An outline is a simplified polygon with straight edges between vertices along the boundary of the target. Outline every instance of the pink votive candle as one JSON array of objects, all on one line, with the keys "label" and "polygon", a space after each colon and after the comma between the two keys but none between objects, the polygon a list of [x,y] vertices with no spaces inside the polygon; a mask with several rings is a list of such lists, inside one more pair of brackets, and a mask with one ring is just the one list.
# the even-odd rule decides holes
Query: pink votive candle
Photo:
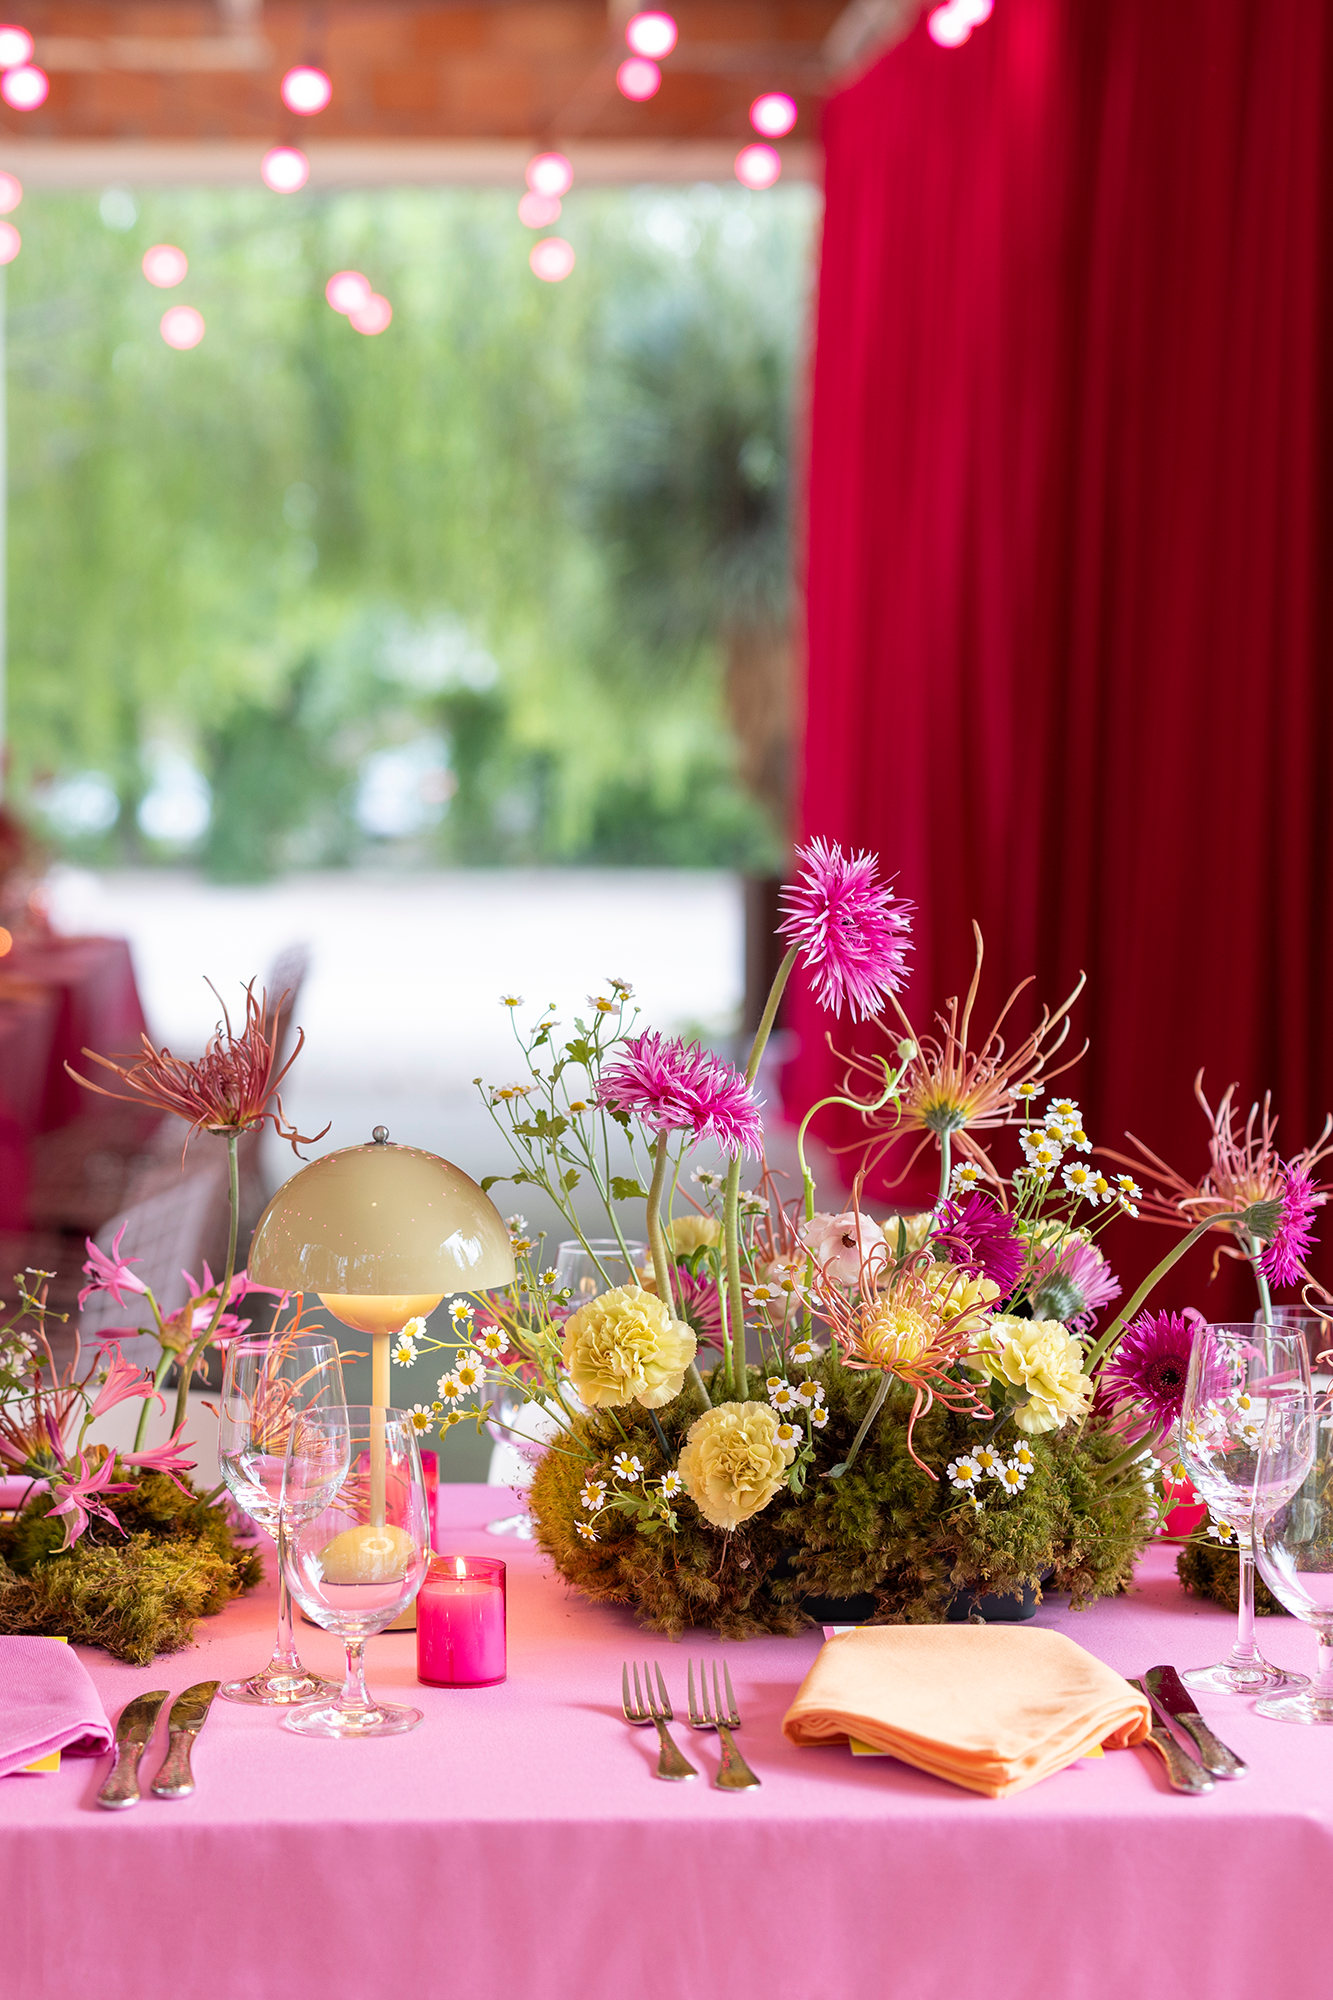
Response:
[{"label": "pink votive candle", "polygon": [[506,1679],[506,1566],[503,1560],[490,1557],[438,1556],[433,1558],[416,1602],[418,1681],[433,1686],[487,1686]]}]

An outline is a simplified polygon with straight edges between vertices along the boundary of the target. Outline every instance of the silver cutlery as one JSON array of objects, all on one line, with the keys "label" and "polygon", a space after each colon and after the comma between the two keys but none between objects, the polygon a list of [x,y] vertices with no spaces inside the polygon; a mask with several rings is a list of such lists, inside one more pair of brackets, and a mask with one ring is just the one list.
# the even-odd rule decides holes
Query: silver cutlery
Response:
[{"label": "silver cutlery", "polygon": [[167,1699],[169,1690],[155,1690],[134,1698],[122,1711],[115,1729],[115,1765],[97,1796],[97,1804],[108,1809],[121,1809],[139,1803],[138,1767],[144,1751],[151,1740],[162,1703]]},{"label": "silver cutlery", "polygon": [[721,1761],[714,1783],[717,1788],[738,1791],[756,1788],[762,1783],[749,1768],[736,1746],[731,1732],[741,1725],[727,1664],[723,1662],[727,1705],[724,1710],[719,1684],[717,1661],[712,1662],[712,1697],[710,1705],[706,1663],[700,1660],[700,1699],[696,1701],[693,1661],[688,1664],[688,1702],[690,1726],[696,1730],[717,1732],[721,1746]]},{"label": "silver cutlery", "polygon": [[622,1705],[625,1718],[632,1726],[656,1725],[661,1751],[655,1774],[660,1780],[683,1781],[698,1777],[697,1769],[680,1753],[666,1725],[675,1718],[660,1667],[656,1667],[658,1691],[654,1693],[650,1669],[645,1661],[644,1681],[647,1692],[646,1700],[640,1689],[638,1665],[633,1668],[634,1697],[630,1697],[630,1669],[627,1664],[622,1666]]},{"label": "silver cutlery", "polygon": [[[1154,1719],[1147,1740],[1164,1760],[1169,1782],[1174,1790],[1198,1796],[1214,1789],[1213,1779],[1179,1744],[1164,1724]],[[1140,1680],[1129,1678],[1128,1684],[1144,1695],[1147,1691]]]},{"label": "silver cutlery", "polygon": [[169,1745],[167,1754],[152,1784],[152,1792],[161,1799],[188,1796],[196,1788],[190,1761],[193,1744],[206,1719],[220,1683],[214,1680],[197,1684],[186,1690],[175,1700],[169,1714]]},{"label": "silver cutlery", "polygon": [[1248,1764],[1220,1741],[1198,1711],[1193,1698],[1173,1665],[1151,1667],[1143,1676],[1145,1691],[1161,1719],[1174,1721],[1193,1741],[1203,1768],[1214,1778],[1235,1779],[1248,1775]]}]

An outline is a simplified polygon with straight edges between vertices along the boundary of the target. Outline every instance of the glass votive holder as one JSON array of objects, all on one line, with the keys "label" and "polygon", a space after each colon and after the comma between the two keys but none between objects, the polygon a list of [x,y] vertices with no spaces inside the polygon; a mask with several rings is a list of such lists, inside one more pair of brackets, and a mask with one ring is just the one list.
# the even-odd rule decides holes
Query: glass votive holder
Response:
[{"label": "glass votive holder", "polygon": [[477,1556],[436,1556],[432,1560],[416,1601],[418,1681],[426,1685],[446,1687],[489,1686],[506,1679],[506,1565],[502,1559]]}]

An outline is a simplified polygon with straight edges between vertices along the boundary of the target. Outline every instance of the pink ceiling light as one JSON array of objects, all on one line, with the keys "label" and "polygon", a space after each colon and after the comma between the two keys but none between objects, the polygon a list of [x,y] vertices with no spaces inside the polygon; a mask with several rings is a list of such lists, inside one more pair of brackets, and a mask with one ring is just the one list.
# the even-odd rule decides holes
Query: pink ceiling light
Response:
[{"label": "pink ceiling light", "polygon": [[185,254],[175,246],[160,244],[152,247],[145,252],[142,261],[142,269],[149,282],[159,288],[171,288],[183,281],[188,271],[188,260]]},{"label": "pink ceiling light", "polygon": [[302,116],[312,116],[326,108],[332,97],[332,84],[327,74],[319,68],[304,65],[292,68],[284,75],[280,87],[282,101],[290,111]]},{"label": "pink ceiling light", "polygon": [[658,60],[670,54],[676,45],[678,36],[677,24],[672,16],[663,12],[652,11],[635,14],[626,25],[625,36],[629,48],[638,56]]},{"label": "pink ceiling light", "polygon": [[392,308],[389,301],[381,295],[371,292],[363,303],[348,312],[349,323],[360,333],[368,335],[377,335],[388,327],[393,317]]},{"label": "pink ceiling light", "polygon": [[757,143],[745,146],[735,158],[735,174],[744,186],[756,191],[767,189],[777,181],[781,172],[781,159],[773,147],[767,144]]},{"label": "pink ceiling light", "polygon": [[0,172],[0,214],[8,214],[18,206],[22,198],[22,187],[16,176],[7,172]]},{"label": "pink ceiling light", "polygon": [[21,237],[16,227],[7,221],[0,221],[0,265],[7,265],[17,256],[21,247]]},{"label": "pink ceiling light", "polygon": [[572,165],[564,155],[556,152],[549,152],[534,156],[527,165],[525,177],[529,190],[536,194],[550,198],[562,198],[572,186],[574,176]]},{"label": "pink ceiling light", "polygon": [[798,108],[794,100],[786,93],[772,92],[760,96],[751,104],[749,116],[753,129],[767,139],[783,138],[795,127],[798,115]]},{"label": "pink ceiling light", "polygon": [[303,152],[293,147],[275,147],[265,154],[260,166],[261,178],[272,191],[286,193],[295,192],[304,186],[309,176],[309,164]]},{"label": "pink ceiling light", "polygon": [[632,101],[639,102],[645,101],[655,95],[661,84],[661,72],[656,62],[648,59],[632,57],[620,64],[616,74],[617,87],[624,96]]},{"label": "pink ceiling light", "polygon": [[33,38],[27,30],[15,24],[0,24],[0,69],[7,69],[28,64],[33,53]]},{"label": "pink ceiling light", "polygon": [[572,271],[576,262],[574,249],[566,240],[554,236],[543,239],[534,245],[529,256],[530,266],[536,276],[545,282],[554,283],[564,280]]},{"label": "pink ceiling light", "polygon": [[337,312],[348,315],[365,307],[373,295],[371,284],[360,272],[345,270],[334,274],[326,284],[325,295],[328,303]]},{"label": "pink ceiling light", "polygon": [[928,17],[927,27],[930,38],[943,48],[954,48],[963,45],[969,38],[973,28],[988,20],[993,10],[993,0],[946,0],[946,4],[935,8]]},{"label": "pink ceiling light", "polygon": [[198,345],[204,337],[205,325],[202,315],[193,307],[179,305],[168,308],[160,320],[160,335],[168,345],[177,350],[188,350]]},{"label": "pink ceiling light", "polygon": [[49,79],[41,68],[29,63],[17,67],[6,69],[0,79],[0,96],[13,109],[26,111],[36,109],[44,103],[49,91]]},{"label": "pink ceiling light", "polygon": [[536,194],[530,190],[523,195],[518,204],[519,219],[530,228],[539,229],[548,227],[557,220],[561,212],[562,204],[559,198]]}]

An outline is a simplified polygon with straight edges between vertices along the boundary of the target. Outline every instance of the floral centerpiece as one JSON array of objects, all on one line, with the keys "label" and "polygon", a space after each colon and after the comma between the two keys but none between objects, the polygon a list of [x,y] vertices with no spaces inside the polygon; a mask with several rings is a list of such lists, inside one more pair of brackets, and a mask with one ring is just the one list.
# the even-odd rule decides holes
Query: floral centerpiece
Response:
[{"label": "floral centerpiece", "polygon": [[[781,930],[788,945],[744,1072],[696,1045],[639,1030],[627,982],[612,979],[563,1037],[549,1009],[515,1033],[523,1073],[515,1082],[480,1088],[517,1158],[512,1182],[544,1193],[592,1259],[605,1232],[630,1256],[620,1210],[642,1201],[649,1257],[635,1279],[576,1305],[520,1216],[510,1219],[520,1276],[508,1293],[454,1303],[451,1336],[435,1343],[420,1322],[405,1332],[396,1359],[448,1350],[435,1401],[414,1410],[421,1431],[492,1417],[496,1383],[541,1402],[551,1434],[529,1496],[537,1537],[563,1574],[589,1597],[630,1605],[655,1630],[710,1624],[727,1636],[797,1629],[834,1609],[885,1621],[968,1617],[982,1599],[1020,1600],[1048,1582],[1080,1603],[1123,1587],[1166,1507],[1174,1416],[1153,1360],[1161,1329],[1138,1313],[1162,1271],[1219,1220],[1275,1263],[1291,1256],[1299,1169],[1194,1223],[1119,1314],[1099,1326],[1121,1289],[1097,1241],[1112,1216],[1138,1214],[1143,1195],[1133,1174],[1101,1171],[1075,1100],[1052,1094],[1078,989],[1009,1050],[1000,1032],[1017,994],[979,1048],[970,1039],[983,957],[963,1006],[950,1002],[933,1037],[916,1033],[900,1002],[912,913],[878,878],[876,861],[814,841],[804,850]],[[804,1149],[813,1106],[797,1136],[801,1191],[787,1198],[766,1161],[755,1079],[783,988],[798,960],[812,973],[823,1005],[885,1027],[885,1052],[851,1060],[837,1101],[861,1111],[867,1137],[849,1208],[823,1212]],[[929,1211],[872,1218],[861,1196],[867,1171],[904,1141],[939,1153],[939,1197]]]}]

